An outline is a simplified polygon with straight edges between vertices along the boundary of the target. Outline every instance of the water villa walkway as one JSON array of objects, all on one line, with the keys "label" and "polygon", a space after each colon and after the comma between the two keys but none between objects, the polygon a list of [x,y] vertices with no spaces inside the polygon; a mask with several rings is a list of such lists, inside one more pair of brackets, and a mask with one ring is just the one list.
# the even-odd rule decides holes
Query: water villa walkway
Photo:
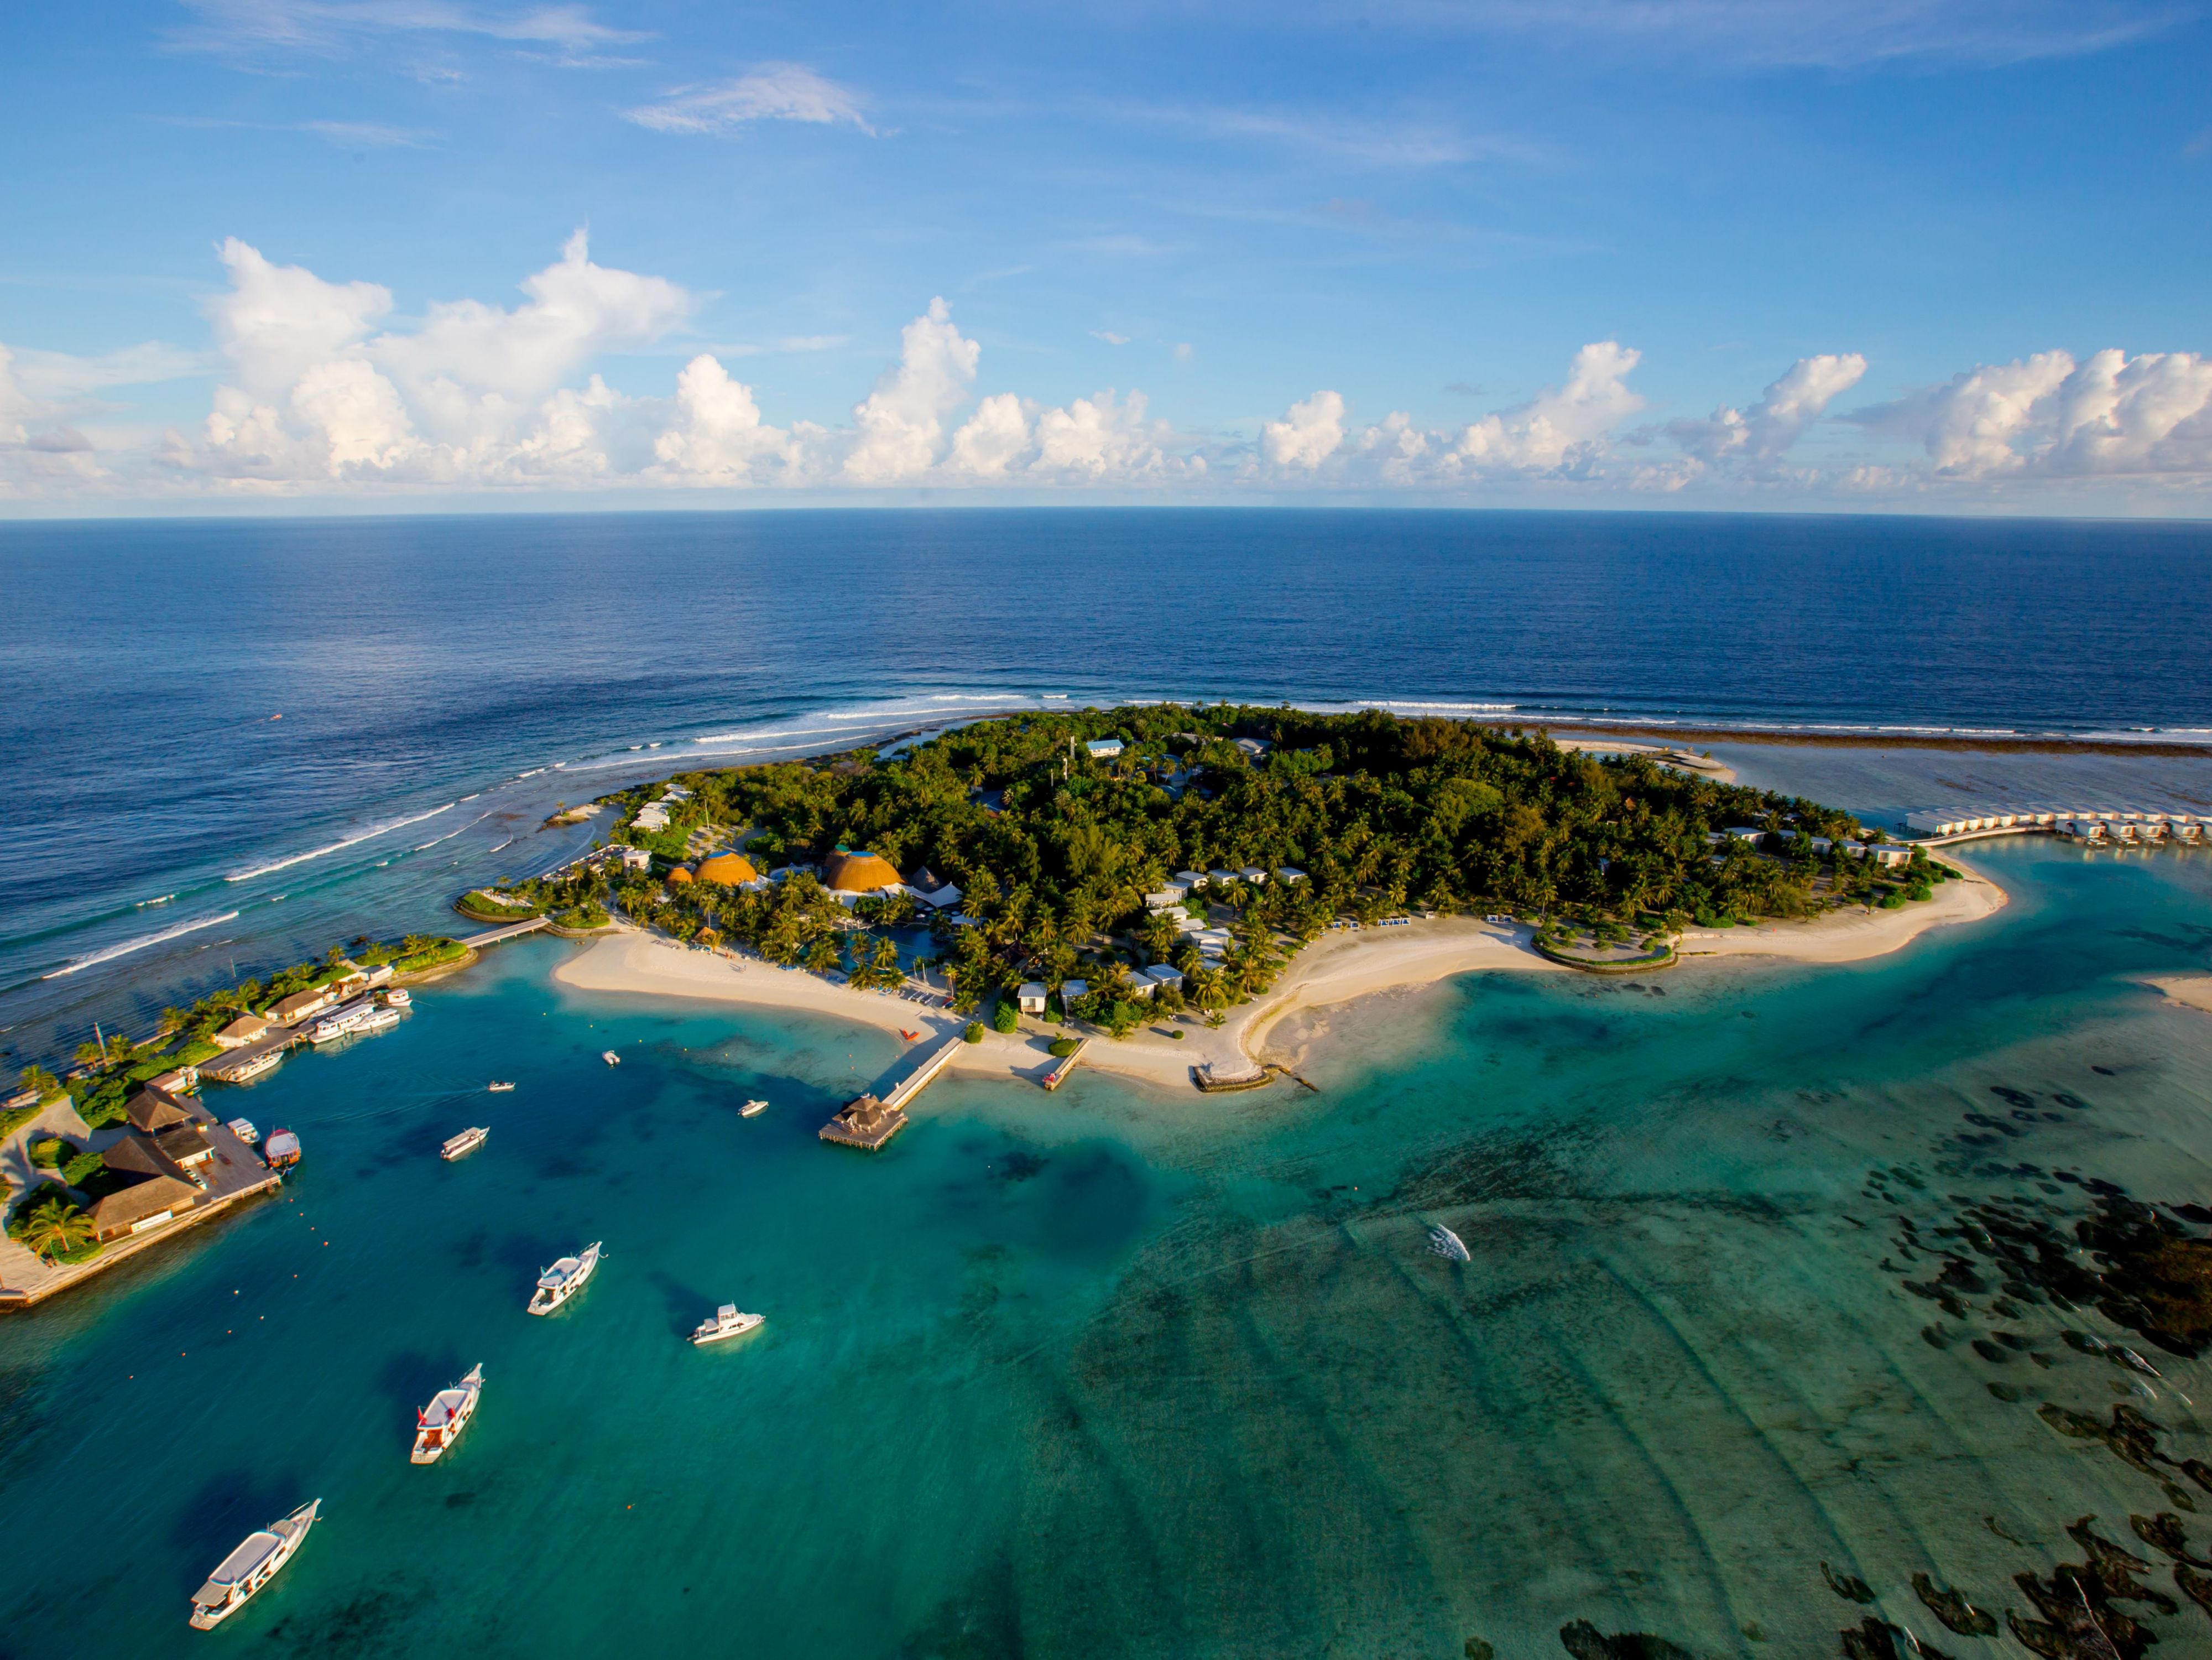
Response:
[{"label": "water villa walkway", "polygon": [[473,950],[529,933],[550,926],[550,919],[544,915],[522,921],[497,927],[460,940],[461,945]]},{"label": "water villa walkway", "polygon": [[964,1044],[964,1037],[957,1035],[946,1039],[913,1072],[881,1100],[872,1093],[863,1094],[838,1112],[817,1134],[823,1140],[872,1152],[878,1150],[910,1122],[905,1110],[941,1073]]}]

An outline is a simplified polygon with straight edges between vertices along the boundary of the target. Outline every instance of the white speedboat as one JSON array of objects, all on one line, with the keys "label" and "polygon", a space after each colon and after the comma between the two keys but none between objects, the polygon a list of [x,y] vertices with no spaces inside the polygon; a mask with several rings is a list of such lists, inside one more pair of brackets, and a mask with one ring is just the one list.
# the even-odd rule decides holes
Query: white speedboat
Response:
[{"label": "white speedboat", "polygon": [[189,1623],[196,1629],[210,1630],[241,1607],[270,1581],[292,1557],[319,1516],[319,1498],[267,1528],[250,1534],[218,1566],[193,1597]]},{"label": "white speedboat", "polygon": [[586,1284],[597,1268],[601,1252],[601,1244],[596,1241],[577,1256],[563,1256],[541,1274],[526,1310],[534,1315],[550,1315]]},{"label": "white speedboat", "polygon": [[483,1385],[481,1363],[453,1385],[437,1393],[427,1408],[418,1414],[418,1424],[410,1462],[417,1464],[432,1464],[453,1444],[473,1415]]},{"label": "white speedboat", "polygon": [[364,1034],[371,1034],[390,1030],[400,1023],[402,1017],[401,1010],[389,1007],[380,1007],[363,1017],[357,1029]]},{"label": "white speedboat", "polygon": [[459,1159],[483,1145],[489,1135],[489,1127],[470,1127],[446,1140],[441,1146],[441,1158],[449,1162]]},{"label": "white speedboat", "polygon": [[1460,1236],[1448,1227],[1438,1225],[1432,1227],[1429,1235],[1429,1247],[1433,1253],[1450,1260],[1463,1262],[1471,1262],[1471,1255]]},{"label": "white speedboat", "polygon": [[617,1052],[611,1049],[603,1052],[601,1059],[611,1067],[618,1066],[620,1062],[620,1058]]},{"label": "white speedboat", "polygon": [[769,1104],[765,1099],[755,1098],[744,1102],[739,1110],[741,1117],[748,1118],[759,1115],[767,1110]]},{"label": "white speedboat", "polygon": [[283,1049],[280,1045],[262,1052],[229,1074],[229,1082],[244,1083],[258,1078],[274,1069],[283,1059]]},{"label": "white speedboat", "polygon": [[733,1304],[722,1304],[712,1317],[702,1323],[693,1333],[690,1341],[696,1346],[703,1346],[743,1335],[764,1324],[765,1316],[757,1313],[742,1312]]},{"label": "white speedboat", "polygon": [[396,988],[386,991],[384,994],[387,1006],[405,1009],[412,1005],[410,994],[404,988]]},{"label": "white speedboat", "polygon": [[261,1138],[258,1128],[247,1119],[240,1117],[228,1122],[224,1127],[247,1146],[257,1145]]},{"label": "white speedboat", "polygon": [[516,1086],[513,1081],[501,1081],[495,1080],[488,1084],[489,1092],[511,1092]]}]

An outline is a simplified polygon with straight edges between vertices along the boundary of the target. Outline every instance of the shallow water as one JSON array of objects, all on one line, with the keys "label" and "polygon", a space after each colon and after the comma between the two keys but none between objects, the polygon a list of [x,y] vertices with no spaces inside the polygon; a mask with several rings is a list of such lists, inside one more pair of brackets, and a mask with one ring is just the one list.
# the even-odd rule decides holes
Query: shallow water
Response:
[{"label": "shallow water", "polygon": [[[2060,1529],[2083,1514],[2142,1555],[2125,1519],[2176,1502],[2097,1444],[2061,1438],[2033,1415],[2041,1401],[2097,1414],[2130,1400],[2162,1426],[2170,1456],[2208,1458],[2205,1366],[2160,1354],[2156,1402],[2126,1394],[2123,1372],[2060,1345],[2049,1305],[2008,1323],[2052,1363],[1984,1361],[1962,1339],[2003,1322],[1945,1317],[1884,1270],[1904,1214],[1932,1230],[1965,1199],[2015,1195],[2070,1217],[2083,1196],[2049,1172],[2107,1177],[2147,1200],[2212,1199],[2212,1018],[2166,1005],[2127,976],[2212,965],[2212,858],[2170,853],[2120,860],[2036,842],[1991,848],[1983,860],[2017,896],[1999,918],[1867,965],[1686,967],[1643,985],[1492,973],[1314,1016],[1306,1073],[1323,1086],[1201,1101],[1080,1073],[1060,1094],[965,1079],[935,1085],[907,1134],[874,1158],[823,1147],[812,1132],[834,1105],[900,1064],[896,1044],[850,1027],[565,993],[547,977],[568,946],[530,940],[419,996],[398,1031],[300,1057],[219,1104],[301,1132],[308,1158],[283,1195],[0,1329],[0,1526],[8,1536],[0,1654],[531,1655],[653,1651],[851,1656],[1454,1654],[1477,1635],[1506,1656],[1556,1654],[1565,1622],[1654,1633],[1699,1654],[1826,1655],[1867,1612],[1827,1589],[1820,1564],[1867,1579],[1884,1614],[1952,1656],[1988,1646],[1941,1629],[1907,1584],[1922,1570],[1989,1608],[2032,1613],[2008,1576],[2081,1555]],[[275,1587],[213,1639],[185,1630],[185,1599],[237,1536],[316,1493],[328,1517]],[[481,1360],[485,1405],[456,1452],[428,1470],[405,1462],[414,1407]],[[520,1311],[542,1264],[595,1237],[609,1253],[594,1283],[550,1320]],[[698,1353],[681,1336],[724,1299],[770,1315],[757,1335]],[[2166,1657],[2212,1653],[2212,1620],[2184,1598],[2173,1618],[2142,1611]],[[436,1143],[468,1122],[494,1127],[483,1152],[447,1166]],[[1455,1267],[1425,1248],[1433,1221],[1462,1234],[1474,1260]],[[1991,1086],[2030,1091],[2036,1111],[2015,1122]],[[2212,1493],[2197,1492],[2191,1537],[2212,1535]]]}]

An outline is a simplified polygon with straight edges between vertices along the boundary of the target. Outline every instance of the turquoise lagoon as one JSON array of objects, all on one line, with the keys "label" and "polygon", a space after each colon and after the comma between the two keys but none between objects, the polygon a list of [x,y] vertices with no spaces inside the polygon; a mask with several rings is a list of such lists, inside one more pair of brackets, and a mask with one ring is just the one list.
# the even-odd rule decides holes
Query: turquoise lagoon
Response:
[{"label": "turquoise lagoon", "polygon": [[[2114,1336],[2097,1315],[2034,1305],[2008,1327],[2049,1365],[1923,1339],[1935,1310],[1887,1268],[1903,1216],[1933,1230],[1967,1200],[2013,1200],[2067,1222],[2087,1201],[2062,1171],[2166,1202],[2212,1200],[2212,1018],[2167,1004],[2131,976],[2212,967],[2212,856],[2093,856],[2045,843],[1989,847],[1978,857],[2015,896],[2001,916],[1868,965],[1690,965],[1644,983],[1492,973],[1328,1012],[1292,1032],[1320,1088],[1204,1101],[1082,1073],[1057,1097],[1018,1084],[940,1083],[902,1139],[873,1158],[817,1143],[827,1112],[901,1064],[897,1045],[848,1026],[564,992],[550,976],[570,945],[526,941],[419,997],[400,1031],[288,1064],[221,1104],[301,1132],[307,1159],[283,1195],[0,1330],[0,1655],[177,1655],[1457,1656],[1477,1637],[1504,1656],[1557,1655],[1567,1622],[1653,1633],[1698,1655],[1835,1655],[1839,1630],[1877,1612],[1950,1655],[2023,1650],[1942,1630],[1908,1585],[1922,1572],[1989,1608],[2033,1614],[2010,1577],[2081,1555],[2062,1528],[2082,1516],[2142,1554],[2126,1517],[2179,1505],[2156,1480],[2038,1420],[2044,1402],[2100,1416],[2124,1401],[2159,1424],[2170,1456],[2209,1458],[2204,1366],[2163,1355],[2149,1391],[2057,1341],[2061,1323]],[[327,1517],[275,1588],[212,1637],[185,1630],[186,1597],[238,1536],[319,1493]],[[406,1462],[415,1407],[480,1360],[485,1405],[455,1454],[427,1470]],[[521,1311],[538,1268],[592,1238],[608,1249],[599,1278],[553,1319]],[[2212,1653],[2212,1618],[2182,1597],[2172,1617],[2138,1609],[2169,1657]],[[700,1353],[683,1335],[722,1300],[769,1314],[757,1336]],[[471,1122],[493,1126],[486,1149],[447,1166],[437,1143]],[[1425,1249],[1432,1222],[1462,1233],[1474,1260],[1453,1266]],[[1832,1592],[1820,1565],[1871,1585],[1873,1609]],[[2004,1325],[1978,1300],[1960,1333]]]}]

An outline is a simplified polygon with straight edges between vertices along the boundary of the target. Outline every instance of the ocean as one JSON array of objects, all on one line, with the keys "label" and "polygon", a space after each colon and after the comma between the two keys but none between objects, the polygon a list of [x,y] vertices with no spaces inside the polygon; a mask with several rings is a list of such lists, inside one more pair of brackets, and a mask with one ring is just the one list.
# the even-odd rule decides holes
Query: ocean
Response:
[{"label": "ocean", "polygon": [[[619,1648],[842,1657],[1645,1655],[1832,1656],[1875,1618],[1953,1657],[2019,1645],[1947,1629],[1914,1585],[2047,1625],[2019,1576],[2087,1560],[2077,1523],[2152,1564],[2129,1610],[2168,1657],[2212,1654],[2212,1622],[2129,1519],[2167,1515],[2212,1557],[2206,1369],[2001,1274],[1975,1243],[1996,1216],[2069,1230],[2106,1189],[2170,1205],[2212,1203],[2212,1019],[2142,988],[2142,976],[2212,969],[2212,854],[2105,854],[2026,840],[1974,850],[2012,900],[1996,918],[1855,966],[1687,965],[1644,983],[1492,972],[1307,1017],[1281,1032],[1318,1088],[1200,1099],[1080,1072],[1063,1091],[954,1079],[883,1155],[841,1154],[813,1139],[829,1110],[902,1065],[896,1044],[845,1025],[568,992],[550,977],[574,944],[530,939],[422,992],[401,1029],[302,1055],[221,1104],[301,1132],[308,1158],[283,1193],[0,1328],[0,1656],[597,1656]],[[214,979],[364,931],[441,927],[459,888],[553,862],[580,834],[537,830],[551,805],[712,756],[805,752],[1003,707],[1154,696],[1504,709],[1714,723],[2102,732],[2212,727],[2201,528],[1448,514],[940,514],[5,528],[0,547],[18,615],[0,657],[18,823],[1,866],[9,1040],[34,1055],[99,1008],[142,1015]],[[1747,779],[1881,814],[1958,794],[2095,789],[2201,799],[2212,764],[2189,757],[1717,745]],[[189,1594],[242,1533],[319,1494],[327,1516],[276,1586],[212,1638],[184,1628]],[[407,1464],[414,1409],[477,1361],[489,1382],[478,1420],[444,1463]],[[521,1313],[538,1268],[592,1238],[606,1266],[555,1318]],[[681,1337],[720,1301],[767,1312],[761,1333],[703,1353]],[[492,1126],[485,1149],[448,1166],[436,1145],[467,1122]],[[2093,1335],[2143,1348],[2156,1378],[2086,1350]],[[1465,1237],[1466,1265],[1427,1250],[1434,1224]]]}]

